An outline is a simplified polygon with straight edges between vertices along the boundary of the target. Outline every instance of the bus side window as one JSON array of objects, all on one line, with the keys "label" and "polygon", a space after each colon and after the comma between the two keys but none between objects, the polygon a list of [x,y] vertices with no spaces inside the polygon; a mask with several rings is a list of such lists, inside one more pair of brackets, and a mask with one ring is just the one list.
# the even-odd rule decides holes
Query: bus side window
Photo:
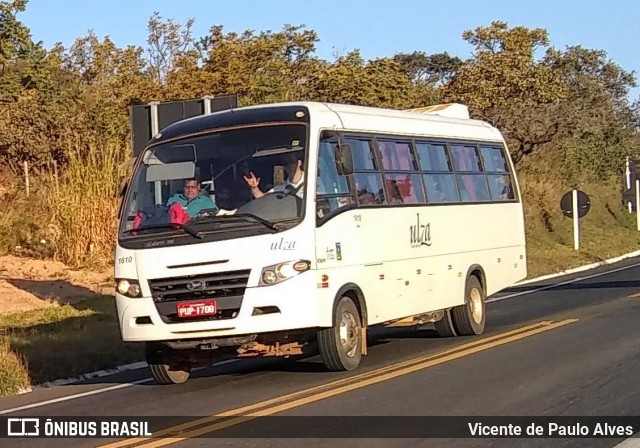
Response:
[{"label": "bus side window", "polygon": [[424,193],[422,183],[412,149],[413,144],[409,141],[378,139],[378,146],[381,156],[382,164],[385,172],[384,179],[390,198],[389,199],[391,204],[414,204],[425,203]]},{"label": "bus side window", "polygon": [[468,144],[452,144],[451,148],[456,176],[460,193],[461,201],[466,202],[482,202],[491,200],[488,183],[483,172],[479,156],[476,145]]},{"label": "bus side window", "polygon": [[441,142],[417,142],[416,147],[417,153],[419,158],[427,193],[427,203],[436,203],[460,202],[460,193],[467,194],[464,190],[459,192],[452,166],[448,153],[446,144]]},{"label": "bus side window", "polygon": [[354,137],[345,139],[347,143],[351,146],[354,160],[354,173],[353,177],[359,206],[376,205],[383,205],[387,204],[382,175],[375,157],[372,139]]},{"label": "bus side window", "polygon": [[338,175],[335,162],[335,147],[338,142],[336,137],[321,140],[318,155],[318,168],[316,188],[316,206],[318,218],[323,218],[335,210],[354,203],[353,199],[346,176]]},{"label": "bus side window", "polygon": [[492,201],[511,201],[515,200],[515,193],[513,187],[512,177],[508,165],[507,161],[502,148],[494,146],[486,146],[482,145],[480,148],[487,177]]}]

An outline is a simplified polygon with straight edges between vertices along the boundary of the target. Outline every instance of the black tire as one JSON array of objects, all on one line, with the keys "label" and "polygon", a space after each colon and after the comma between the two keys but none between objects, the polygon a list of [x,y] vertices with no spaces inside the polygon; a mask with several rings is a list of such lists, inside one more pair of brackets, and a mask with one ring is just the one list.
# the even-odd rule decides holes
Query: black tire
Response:
[{"label": "black tire", "polygon": [[454,326],[452,316],[450,310],[445,310],[443,318],[434,323],[436,331],[438,336],[442,338],[454,337],[457,336],[457,333]]},{"label": "black tire", "polygon": [[485,292],[480,282],[477,277],[472,275],[467,279],[465,291],[465,304],[452,309],[452,318],[455,330],[458,335],[465,336],[478,335],[483,333],[485,326],[486,319],[485,300]]},{"label": "black tire", "polygon": [[164,350],[156,344],[147,344],[146,349],[146,359],[152,376],[157,383],[162,385],[179,384],[185,383],[190,378],[191,364],[183,362],[177,362],[177,360],[172,360],[170,354],[167,350]]},{"label": "black tire", "polygon": [[362,322],[359,312],[352,299],[348,296],[344,296],[338,301],[335,312],[335,326],[330,328],[319,330],[317,336],[319,353],[327,369],[331,371],[348,371],[356,369],[359,365],[362,357]]}]

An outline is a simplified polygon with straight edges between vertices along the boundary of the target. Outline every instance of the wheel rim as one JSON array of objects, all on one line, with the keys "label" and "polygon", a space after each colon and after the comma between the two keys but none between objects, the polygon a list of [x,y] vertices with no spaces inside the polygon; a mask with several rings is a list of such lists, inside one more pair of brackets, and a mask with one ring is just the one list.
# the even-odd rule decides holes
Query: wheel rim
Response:
[{"label": "wheel rim", "polygon": [[349,357],[353,357],[355,354],[358,347],[358,325],[355,316],[349,312],[343,312],[340,323],[339,332],[340,343],[345,354]]},{"label": "wheel rim", "polygon": [[180,383],[185,382],[189,377],[191,373],[187,370],[181,370],[183,369],[176,370],[172,370],[172,368],[168,366],[165,366],[166,371],[173,382]]},{"label": "wheel rim", "polygon": [[484,310],[483,312],[483,307],[482,294],[477,288],[473,288],[470,293],[469,303],[471,308],[471,316],[475,323],[480,324],[482,321]]}]

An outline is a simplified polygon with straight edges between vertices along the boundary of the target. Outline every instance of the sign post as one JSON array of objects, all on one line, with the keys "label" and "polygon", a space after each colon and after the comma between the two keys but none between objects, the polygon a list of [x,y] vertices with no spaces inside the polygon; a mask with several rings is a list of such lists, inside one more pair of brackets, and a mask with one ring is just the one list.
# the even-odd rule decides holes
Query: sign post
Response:
[{"label": "sign post", "polygon": [[[581,191],[576,189],[573,189],[562,196],[560,203],[560,207],[564,215],[569,218],[572,218],[573,222],[574,244],[574,250],[579,250],[579,219],[585,216],[590,211],[590,197]],[[637,194],[640,194],[640,183],[636,184]],[[639,218],[638,224],[640,227],[640,216]]]},{"label": "sign post", "polygon": [[640,179],[640,160],[632,158],[628,156],[626,158],[625,183],[625,188],[623,192],[623,203],[625,207],[627,207],[630,214],[634,212],[638,208],[638,204],[636,194],[636,184],[637,179]]},{"label": "sign post", "polygon": [[579,247],[579,227],[578,204],[578,196],[577,191],[575,188],[572,192],[572,206],[574,238],[574,250],[578,251]]},{"label": "sign post", "polygon": [[[626,177],[626,188],[628,191],[631,187],[631,180],[632,174],[630,164],[630,158],[628,155],[626,158],[626,173],[625,171]],[[633,213],[632,212],[633,205],[631,201],[628,201],[627,204],[629,212],[629,213]]]},{"label": "sign post", "polygon": [[636,208],[637,226],[637,230],[640,231],[640,211],[638,205],[639,203],[640,205],[640,179],[636,179],[635,184],[635,200]]}]

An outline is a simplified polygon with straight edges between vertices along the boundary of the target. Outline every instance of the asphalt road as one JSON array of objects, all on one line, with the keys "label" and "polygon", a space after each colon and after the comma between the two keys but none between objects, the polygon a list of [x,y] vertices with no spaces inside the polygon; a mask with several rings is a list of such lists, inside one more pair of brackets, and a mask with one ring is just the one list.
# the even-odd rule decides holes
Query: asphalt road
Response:
[{"label": "asphalt road", "polygon": [[[563,446],[614,447],[628,437],[579,439],[493,438],[426,438],[430,425],[457,425],[458,429],[491,416],[524,416],[524,423],[543,422],[535,416],[557,419],[563,416],[640,416],[640,259],[632,259],[607,267],[514,288],[492,297],[487,305],[487,329],[481,337],[438,339],[431,326],[407,330],[386,330],[373,333],[369,352],[356,372],[326,373],[317,357],[294,362],[279,360],[236,361],[197,371],[185,385],[157,386],[144,369],[107,377],[94,382],[43,389],[28,394],[0,399],[0,417],[61,416],[168,416],[157,425],[166,427],[227,412],[226,420],[209,420],[187,427],[173,439],[139,440],[136,446],[154,447],[170,445],[184,447],[338,446],[342,447],[501,446]],[[37,446],[57,447],[134,446],[132,441],[114,445],[118,439],[48,439],[0,439],[0,446],[22,447]],[[236,417],[253,413],[276,416],[243,423]],[[457,416],[458,420],[432,420],[420,416]],[[311,430],[313,435],[333,439],[279,437],[309,435]],[[379,438],[353,438],[378,431]]]}]

